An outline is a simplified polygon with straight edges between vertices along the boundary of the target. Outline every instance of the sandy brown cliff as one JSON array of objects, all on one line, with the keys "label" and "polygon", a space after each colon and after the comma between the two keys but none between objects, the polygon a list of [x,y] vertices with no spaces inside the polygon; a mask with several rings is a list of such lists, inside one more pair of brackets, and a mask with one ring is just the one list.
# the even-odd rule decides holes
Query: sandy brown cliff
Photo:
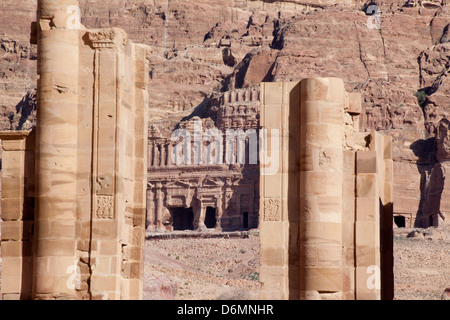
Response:
[{"label": "sandy brown cliff", "polygon": [[[368,1],[296,0],[281,1],[149,0],[80,0],[83,22],[88,28],[119,27],[124,28],[135,42],[149,44],[154,48],[149,95],[151,120],[176,119],[191,113],[192,109],[207,101],[212,93],[256,85],[262,81],[293,81],[312,76],[339,77],[344,79],[347,91],[361,91],[363,98],[363,111],[360,121],[361,129],[385,131],[394,137],[395,183],[395,212],[404,216],[418,226],[437,223],[450,212],[450,165],[448,134],[450,106],[450,7],[445,0],[419,1],[406,0],[372,1],[380,7],[381,29],[368,27],[373,22]],[[35,18],[36,1],[24,0],[7,0],[0,3],[0,123],[2,128],[23,129],[31,127],[34,122],[36,67],[36,48],[29,44],[30,24]]]}]

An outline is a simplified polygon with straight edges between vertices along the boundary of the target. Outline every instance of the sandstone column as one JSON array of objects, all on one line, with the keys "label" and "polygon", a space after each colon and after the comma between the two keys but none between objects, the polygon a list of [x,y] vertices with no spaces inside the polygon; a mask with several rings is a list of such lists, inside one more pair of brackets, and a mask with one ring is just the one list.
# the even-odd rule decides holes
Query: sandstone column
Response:
[{"label": "sandstone column", "polygon": [[392,298],[392,224],[392,163],[391,139],[376,133],[359,133],[360,95],[356,93],[347,93],[342,80],[334,78],[311,78],[295,83],[261,83],[261,106],[260,167],[261,172],[260,187],[260,278],[262,285],[260,298],[265,299],[369,299]]},{"label": "sandstone column", "polygon": [[300,265],[301,284],[300,291],[301,298],[342,298],[342,197],[343,175],[343,119],[344,85],[342,80],[331,78],[317,78],[301,80],[300,153]]},{"label": "sandstone column", "polygon": [[67,284],[70,280],[71,268],[76,264],[75,257],[76,204],[77,196],[77,158],[78,114],[79,49],[80,41],[77,17],[73,17],[69,7],[73,5],[78,6],[78,0],[38,0],[38,72],[40,76],[38,84],[36,175],[36,202],[37,200],[35,227],[35,279],[34,294],[35,298],[56,297],[75,298],[75,289]]},{"label": "sandstone column", "polygon": [[162,225],[162,215],[163,201],[163,197],[164,195],[162,191],[162,184],[163,183],[160,182],[156,183],[156,195],[155,193],[156,203],[155,217],[156,227],[156,231],[158,231],[163,230]]},{"label": "sandstone column", "polygon": [[39,76],[36,151],[36,194],[34,256],[34,299],[138,299],[142,297],[143,253],[145,223],[147,158],[148,59],[151,52],[147,46],[134,44],[120,28],[86,30],[80,23],[80,10],[76,0],[40,0],[38,4],[38,70]]}]

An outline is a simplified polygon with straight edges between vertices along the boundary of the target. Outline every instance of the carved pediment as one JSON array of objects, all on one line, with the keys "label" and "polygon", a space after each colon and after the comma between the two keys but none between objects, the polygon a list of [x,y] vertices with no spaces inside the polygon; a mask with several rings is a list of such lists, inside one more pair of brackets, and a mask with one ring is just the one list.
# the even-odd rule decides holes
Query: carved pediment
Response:
[{"label": "carved pediment", "polygon": [[201,187],[221,187],[224,185],[224,181],[220,178],[205,178],[201,183]]},{"label": "carved pediment", "polygon": [[167,188],[179,188],[183,189],[190,188],[195,188],[196,186],[196,184],[191,182],[192,181],[185,181],[176,180],[172,181],[169,181],[163,185]]}]

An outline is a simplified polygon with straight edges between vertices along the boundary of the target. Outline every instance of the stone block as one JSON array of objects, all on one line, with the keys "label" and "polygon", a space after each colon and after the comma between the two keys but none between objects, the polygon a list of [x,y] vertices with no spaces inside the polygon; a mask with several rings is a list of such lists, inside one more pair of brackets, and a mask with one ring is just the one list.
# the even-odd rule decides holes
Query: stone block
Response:
[{"label": "stone block", "polygon": [[278,173],[279,174],[271,175],[266,175],[261,183],[262,187],[263,187],[262,191],[263,191],[261,196],[265,198],[280,198],[281,196],[282,174]]},{"label": "stone block", "polygon": [[2,179],[2,198],[19,198],[23,196],[24,190],[24,182],[23,178],[15,177],[11,177],[3,176]]},{"label": "stone block", "polygon": [[287,269],[284,267],[264,266],[260,266],[260,279],[262,286],[260,293],[260,299],[275,299],[284,300],[288,298],[288,290],[286,287],[286,277]]},{"label": "stone block", "polygon": [[329,80],[328,81],[328,88],[327,101],[335,102],[339,104],[341,110],[342,109],[343,111],[344,100],[345,88],[343,79],[330,77],[325,79]]},{"label": "stone block", "polygon": [[360,245],[355,248],[356,255],[356,266],[367,266],[376,265],[379,261],[380,250],[378,247],[372,246],[366,246]]},{"label": "stone block", "polygon": [[26,141],[23,137],[22,139],[6,139],[2,140],[2,146],[4,151],[14,152],[15,151],[24,151],[26,146]]},{"label": "stone block", "polygon": [[356,221],[355,234],[356,232],[355,243],[356,247],[363,246],[375,246],[377,242],[377,236],[378,238],[377,232],[379,228],[376,223],[377,222],[371,221]]},{"label": "stone block", "polygon": [[377,217],[379,214],[379,199],[374,197],[359,197],[357,198],[356,199],[356,217],[357,221],[375,221]]},{"label": "stone block", "polygon": [[40,227],[39,227],[41,239],[73,239],[75,235],[75,225],[74,221],[64,220],[39,220]]},{"label": "stone block", "polygon": [[304,241],[300,246],[300,265],[305,267],[310,266],[316,266],[317,262],[317,255],[318,245],[312,241],[310,245],[309,242]]},{"label": "stone block", "polygon": [[267,222],[261,222],[260,227],[260,242],[262,248],[264,246],[283,247],[286,245],[285,232],[286,234],[286,223],[279,221],[269,221],[271,222],[265,221]]},{"label": "stone block", "polygon": [[362,106],[361,101],[362,103],[361,94],[358,92],[348,92],[348,109],[345,111],[351,114],[355,114],[357,115],[361,114],[362,110]]},{"label": "stone block", "polygon": [[[21,300],[21,294],[17,293],[11,293],[13,294],[7,293],[3,293],[2,296],[2,300]],[[4,292],[6,292],[5,290]]]},{"label": "stone block", "polygon": [[380,299],[380,286],[381,284],[380,279],[381,275],[376,266],[363,266],[359,267],[356,267],[356,294],[358,300],[363,300],[369,297],[371,297],[367,299],[375,300]]},{"label": "stone block", "polygon": [[378,173],[377,166],[377,153],[374,151],[359,151],[357,152],[356,153],[356,170],[357,174],[364,173]]},{"label": "stone block", "polygon": [[384,181],[387,182],[393,183],[394,169],[393,161],[391,160],[384,160]]},{"label": "stone block", "polygon": [[53,136],[52,140],[53,144],[58,145],[70,145],[75,146],[78,140],[77,137],[77,127],[72,125],[54,125],[52,129],[53,131]]},{"label": "stone block", "polygon": [[137,279],[121,279],[121,293],[120,298],[127,300],[137,300],[142,299],[141,294],[142,296],[142,287],[143,285],[141,281]]},{"label": "stone block", "polygon": [[301,98],[302,102],[307,101],[327,101],[328,97],[328,91],[330,83],[328,79],[324,78],[307,78],[309,79],[304,79],[300,81],[301,89]]},{"label": "stone block", "polygon": [[141,246],[143,243],[145,236],[145,231],[143,227],[139,226],[137,227],[133,227],[132,238],[131,244],[137,246]]},{"label": "stone block", "polygon": [[307,147],[322,147],[320,148],[341,146],[344,139],[343,128],[341,125],[327,124],[312,124],[306,123],[302,129],[302,137],[305,139],[303,144]]},{"label": "stone block", "polygon": [[359,174],[357,175],[356,184],[356,193],[357,197],[376,197],[377,195],[377,176],[376,174],[372,174],[368,173],[370,174]]},{"label": "stone block", "polygon": [[18,294],[21,292],[22,282],[22,277],[18,275],[14,276],[3,275],[2,278],[2,294],[9,294],[13,293]]},{"label": "stone block", "polygon": [[75,250],[75,244],[73,240],[55,239],[57,240],[47,240],[41,239],[36,249],[36,255],[39,257],[62,256],[74,256]]},{"label": "stone block", "polygon": [[281,82],[272,82],[268,83],[263,83],[261,86],[261,92],[263,93],[262,98],[262,103],[265,105],[279,105],[283,103],[283,83]]},{"label": "stone block", "polygon": [[355,265],[355,251],[353,246],[344,246],[343,249],[343,266],[350,267],[354,267]]},{"label": "stone block", "polygon": [[275,247],[263,246],[260,250],[260,261],[261,265],[268,266],[282,266],[286,264],[286,252],[284,249],[279,247]]},{"label": "stone block", "polygon": [[24,159],[25,153],[21,151],[10,151],[8,152],[3,152],[2,157],[2,177],[19,178],[24,177]]},{"label": "stone block", "polygon": [[119,235],[118,234],[118,226],[116,221],[101,220],[97,220],[93,222],[92,231],[92,238],[98,240],[109,240],[118,239]]},{"label": "stone block", "polygon": [[304,101],[300,110],[300,118],[302,123],[315,124],[320,124],[322,119],[322,107],[328,104],[327,102],[323,101],[316,101],[312,100],[314,101]]},{"label": "stone block", "polygon": [[21,220],[23,216],[23,199],[21,198],[6,198],[1,200],[1,217],[3,221],[16,220]]},{"label": "stone block", "polygon": [[119,275],[97,275],[93,274],[91,278],[91,291],[95,293],[96,292],[118,291],[120,287],[120,279]]},{"label": "stone block", "polygon": [[307,267],[302,270],[305,283],[305,291],[313,290],[327,292],[338,292],[342,291],[342,272],[341,268],[335,267]]},{"label": "stone block", "polygon": [[384,190],[383,205],[385,205],[389,203],[393,203],[394,200],[393,197],[394,196],[393,187],[392,183],[384,183]]},{"label": "stone block", "polygon": [[344,111],[341,103],[335,102],[322,102],[320,105],[320,122],[324,124],[328,124],[335,125],[342,127],[344,122]]},{"label": "stone block", "polygon": [[111,272],[111,258],[112,257],[108,256],[97,257],[96,259],[95,268],[95,274],[100,275],[109,275]]},{"label": "stone block", "polygon": [[100,241],[99,248],[99,254],[104,255],[115,255],[119,253],[120,251],[120,246],[118,242],[116,241],[112,241],[102,240],[104,241]]},{"label": "stone block", "polygon": [[[261,124],[262,128],[273,129],[277,129],[281,130],[283,124],[282,113],[283,106],[280,104],[270,104],[272,105],[267,105],[262,115],[261,116]],[[270,139],[271,130],[267,131],[268,139]]]},{"label": "stone block", "polygon": [[23,262],[23,258],[19,256],[14,257],[10,256],[3,256],[2,263],[2,277],[13,276],[21,276],[22,266]]},{"label": "stone block", "polygon": [[315,195],[322,196],[327,194],[327,190],[328,176],[326,172],[309,171],[309,172],[300,172],[301,189],[303,187],[300,191],[303,195],[307,196],[311,196]]},{"label": "stone block", "polygon": [[49,294],[54,293],[55,286],[55,277],[51,275],[46,275],[44,276],[38,275],[36,276],[35,277],[35,292],[38,294]]},{"label": "stone block", "polygon": [[15,258],[20,257],[31,257],[32,255],[32,242],[30,241],[3,241],[1,245],[2,258],[11,257]]},{"label": "stone block", "polygon": [[342,220],[342,210],[343,202],[342,197],[330,196],[322,196],[317,198],[317,202],[320,215],[320,220],[326,222],[333,222],[340,223]]},{"label": "stone block", "polygon": [[328,243],[341,244],[342,238],[342,224],[333,222],[311,221],[303,221],[300,225],[300,242],[308,241],[310,243]]},{"label": "stone block", "polygon": [[141,269],[141,265],[139,262],[129,261],[124,261],[122,265],[122,274],[125,278],[130,279],[139,279],[140,277]]},{"label": "stone block", "polygon": [[4,241],[18,241],[23,239],[23,222],[21,221],[3,221],[1,224],[1,240]]},{"label": "stone block", "polygon": [[123,259],[126,260],[133,260],[138,261],[141,259],[142,253],[141,247],[137,246],[124,246],[122,252],[123,250]]},{"label": "stone block", "polygon": [[324,245],[317,248],[317,261],[320,266],[330,265],[332,266],[339,265],[343,255],[342,248],[343,247],[337,244],[336,244],[334,245]]},{"label": "stone block", "polygon": [[344,201],[347,199],[353,199],[355,196],[355,176],[349,175],[344,174],[343,182],[342,195],[343,199],[344,197]]}]

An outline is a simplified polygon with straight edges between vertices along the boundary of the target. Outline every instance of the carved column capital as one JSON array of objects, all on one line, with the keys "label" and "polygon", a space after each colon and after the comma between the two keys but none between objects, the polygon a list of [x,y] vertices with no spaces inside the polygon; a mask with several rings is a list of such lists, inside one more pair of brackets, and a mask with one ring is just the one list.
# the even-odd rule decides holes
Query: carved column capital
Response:
[{"label": "carved column capital", "polygon": [[128,39],[125,31],[119,28],[111,28],[109,29],[100,29],[92,30],[88,32],[88,37],[92,47],[95,49],[106,48],[119,48],[125,46]]}]

